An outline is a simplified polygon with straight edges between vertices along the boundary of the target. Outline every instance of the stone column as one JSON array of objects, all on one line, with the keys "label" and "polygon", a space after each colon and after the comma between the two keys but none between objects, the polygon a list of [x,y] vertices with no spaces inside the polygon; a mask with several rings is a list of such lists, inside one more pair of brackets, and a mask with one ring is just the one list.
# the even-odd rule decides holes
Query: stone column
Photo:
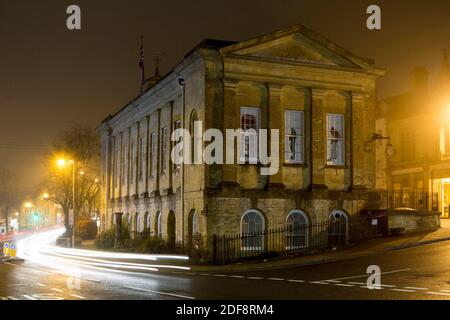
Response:
[{"label": "stone column", "polygon": [[312,96],[312,108],[311,112],[312,118],[312,157],[311,161],[312,171],[312,178],[311,189],[327,189],[325,182],[326,152],[326,147],[327,143],[326,136],[326,126],[323,102],[324,96],[324,90],[312,88],[311,92]]},{"label": "stone column", "polygon": [[149,193],[149,188],[150,168],[150,147],[151,149],[150,140],[150,116],[146,116],[146,133],[145,140],[146,138],[145,149],[146,154],[145,159],[145,165],[144,184],[145,188],[144,193],[144,197],[148,197]]},{"label": "stone column", "polygon": [[349,112],[351,121],[350,142],[351,153],[350,158],[350,190],[361,189],[365,189],[364,180],[365,182],[364,173],[364,160],[365,136],[363,112],[364,110],[364,94],[362,93],[352,92],[351,97],[351,104]]},{"label": "stone column", "polygon": [[121,244],[122,223],[122,218],[123,214],[122,212],[116,212],[115,215],[115,241],[114,245],[115,247],[119,247]]},{"label": "stone column", "polygon": [[[277,173],[268,177],[268,182],[267,187],[271,188],[276,187],[283,187],[282,174],[282,164],[284,161],[284,156],[283,158],[285,145],[284,144],[284,132],[282,132],[282,128],[284,127],[282,122],[284,118],[281,103],[281,91],[282,87],[281,85],[269,84],[268,87],[268,93],[269,97],[268,106],[268,148],[271,144],[271,131],[269,130],[275,129],[279,130],[279,135],[280,141],[278,141],[279,146],[279,153],[278,155],[280,167]],[[273,157],[271,149],[270,151],[270,156]]]},{"label": "stone column", "polygon": [[[239,119],[240,115],[239,107],[236,103],[236,93],[238,84],[237,82],[225,80],[224,83],[224,101],[223,134],[226,135],[226,129],[234,129],[240,128],[240,123]],[[222,179],[222,185],[238,185],[237,178],[237,159],[239,159],[239,155],[237,155],[237,140],[236,138],[234,149],[234,155],[233,164],[226,164],[227,148],[226,143],[226,139],[225,137],[224,149],[224,161]]]},{"label": "stone column", "polygon": [[157,152],[156,159],[157,163],[156,170],[156,181],[155,194],[159,194],[160,186],[160,178],[161,158],[161,149],[160,151],[161,145],[161,109],[157,109],[157,132],[156,136],[157,140]]}]

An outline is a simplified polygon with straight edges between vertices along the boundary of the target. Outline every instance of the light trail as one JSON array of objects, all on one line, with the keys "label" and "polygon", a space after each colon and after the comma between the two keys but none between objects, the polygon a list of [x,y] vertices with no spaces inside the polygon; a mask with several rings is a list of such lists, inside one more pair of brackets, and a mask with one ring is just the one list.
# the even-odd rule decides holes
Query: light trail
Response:
[{"label": "light trail", "polygon": [[119,273],[142,272],[157,272],[161,269],[190,270],[188,267],[178,265],[137,263],[133,262],[113,261],[108,259],[151,261],[172,260],[185,261],[189,259],[187,256],[177,255],[142,254],[124,253],[79,249],[57,247],[55,244],[58,237],[65,229],[62,228],[33,235],[17,242],[18,256],[28,261],[32,261],[38,264],[67,273],[79,273],[81,267],[85,273],[89,269],[90,271]]}]

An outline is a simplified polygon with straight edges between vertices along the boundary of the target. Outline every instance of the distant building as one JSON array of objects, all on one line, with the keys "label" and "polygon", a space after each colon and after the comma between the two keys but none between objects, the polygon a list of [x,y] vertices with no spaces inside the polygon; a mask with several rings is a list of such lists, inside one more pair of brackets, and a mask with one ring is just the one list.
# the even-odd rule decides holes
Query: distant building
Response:
[{"label": "distant building", "polygon": [[[348,223],[351,219],[358,219],[361,210],[378,205],[372,200],[376,185],[375,152],[365,152],[365,143],[375,131],[376,80],[385,73],[373,65],[373,61],[358,57],[303,26],[297,25],[267,35],[240,42],[205,40],[188,53],[180,63],[165,76],[152,83],[148,90],[102,122],[98,129],[102,142],[102,193],[101,226],[103,230],[120,221],[137,233],[148,229],[153,235],[188,246],[192,244],[193,235],[199,233],[209,245],[213,235],[248,233],[293,223],[308,224],[321,219],[342,219]],[[263,128],[280,129],[279,154],[281,166],[276,175],[266,176],[260,175],[261,165],[241,164],[218,165],[186,164],[184,189],[182,188],[181,169],[170,162],[170,154],[173,144],[170,139],[172,131],[182,125],[183,118],[185,128],[192,132],[194,121],[202,121],[204,128],[256,130]],[[183,88],[180,83],[185,85],[185,107],[183,115]]]},{"label": "distant building", "polygon": [[429,208],[441,212],[443,217],[449,217],[450,197],[450,71],[447,53],[445,50],[438,76],[434,84],[430,84],[428,71],[423,67],[417,67],[411,72],[412,88],[409,92],[385,99],[379,103],[377,111],[377,132],[385,136],[389,136],[394,152],[392,158],[387,158],[385,154],[385,142],[377,141],[377,187],[381,189],[423,191],[429,193],[436,193],[438,198],[434,208]]}]

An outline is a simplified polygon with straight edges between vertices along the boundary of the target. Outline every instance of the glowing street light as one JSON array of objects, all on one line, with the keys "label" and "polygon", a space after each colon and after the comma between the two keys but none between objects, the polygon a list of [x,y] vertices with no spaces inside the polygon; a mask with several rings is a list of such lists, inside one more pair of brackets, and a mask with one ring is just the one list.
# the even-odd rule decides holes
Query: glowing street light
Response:
[{"label": "glowing street light", "polygon": [[33,206],[34,205],[30,202],[25,202],[24,205],[25,208],[32,208]]}]

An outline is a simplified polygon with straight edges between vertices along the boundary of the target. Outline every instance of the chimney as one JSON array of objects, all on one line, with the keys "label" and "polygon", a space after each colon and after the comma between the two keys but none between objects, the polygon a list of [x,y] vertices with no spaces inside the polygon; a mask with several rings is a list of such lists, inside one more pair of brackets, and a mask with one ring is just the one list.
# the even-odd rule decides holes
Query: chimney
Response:
[{"label": "chimney", "polygon": [[414,91],[422,93],[427,93],[428,91],[429,79],[429,73],[427,69],[422,66],[418,66],[413,69],[411,73],[411,77],[412,87]]}]

